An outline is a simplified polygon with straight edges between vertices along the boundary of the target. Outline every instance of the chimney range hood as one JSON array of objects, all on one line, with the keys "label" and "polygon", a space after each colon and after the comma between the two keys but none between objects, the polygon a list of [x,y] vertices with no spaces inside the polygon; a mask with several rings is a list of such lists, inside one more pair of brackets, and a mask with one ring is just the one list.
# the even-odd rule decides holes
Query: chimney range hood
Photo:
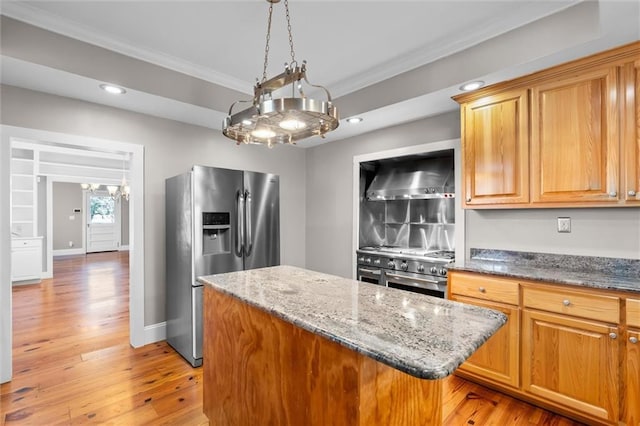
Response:
[{"label": "chimney range hood", "polygon": [[365,196],[368,201],[419,199],[451,198],[455,197],[453,151],[448,155],[433,157],[422,157],[407,159],[401,159],[382,160],[377,162],[375,175],[365,192]]}]

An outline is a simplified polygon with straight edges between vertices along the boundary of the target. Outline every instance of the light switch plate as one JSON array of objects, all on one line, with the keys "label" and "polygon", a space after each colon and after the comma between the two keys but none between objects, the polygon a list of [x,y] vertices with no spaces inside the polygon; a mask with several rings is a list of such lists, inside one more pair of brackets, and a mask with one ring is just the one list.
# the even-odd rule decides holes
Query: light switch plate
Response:
[{"label": "light switch plate", "polygon": [[571,221],[570,217],[558,217],[557,220],[557,231],[560,233],[570,233],[571,231]]}]

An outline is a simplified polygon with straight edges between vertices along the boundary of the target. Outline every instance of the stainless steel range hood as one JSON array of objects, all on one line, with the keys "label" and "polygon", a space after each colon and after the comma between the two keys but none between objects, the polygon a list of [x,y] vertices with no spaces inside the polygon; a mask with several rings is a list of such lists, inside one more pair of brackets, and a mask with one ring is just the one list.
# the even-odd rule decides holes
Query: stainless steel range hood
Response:
[{"label": "stainless steel range hood", "polygon": [[454,164],[452,155],[419,159],[379,162],[376,173],[365,193],[366,199],[370,201],[377,201],[407,199],[453,198],[455,190],[454,181]]}]

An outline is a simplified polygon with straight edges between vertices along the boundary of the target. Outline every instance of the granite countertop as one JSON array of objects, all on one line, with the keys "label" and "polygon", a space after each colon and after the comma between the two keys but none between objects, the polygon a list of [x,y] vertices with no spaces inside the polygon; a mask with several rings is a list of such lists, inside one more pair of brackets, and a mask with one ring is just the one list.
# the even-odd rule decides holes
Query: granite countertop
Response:
[{"label": "granite countertop", "polygon": [[448,376],[506,322],[506,316],[500,312],[423,295],[361,282],[289,266],[274,267],[198,277],[199,281],[304,329],[324,337],[413,376],[424,379],[439,379]]},{"label": "granite countertop", "polygon": [[446,266],[450,270],[455,270],[489,274],[507,277],[516,278],[600,289],[626,291],[640,294],[640,260],[552,254],[480,249],[471,249],[471,258]]}]

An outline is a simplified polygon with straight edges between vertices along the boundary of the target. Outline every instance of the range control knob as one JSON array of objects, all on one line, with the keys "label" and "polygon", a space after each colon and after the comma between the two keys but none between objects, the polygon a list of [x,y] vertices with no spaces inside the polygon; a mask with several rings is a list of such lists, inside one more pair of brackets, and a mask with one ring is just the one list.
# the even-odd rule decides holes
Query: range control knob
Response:
[{"label": "range control knob", "polygon": [[430,268],[430,272],[433,274],[437,274],[437,267],[433,266]]},{"label": "range control knob", "polygon": [[403,271],[407,271],[408,267],[408,264],[406,262],[402,262],[402,264],[400,266]]},{"label": "range control knob", "polygon": [[388,261],[388,265],[387,263],[388,268],[393,269],[395,269],[395,264],[392,260]]},{"label": "range control knob", "polygon": [[447,269],[443,268],[440,268],[439,273],[440,275],[445,276],[447,275]]},{"label": "range control knob", "polygon": [[358,257],[358,262],[362,263],[366,260],[365,259],[364,257]]},{"label": "range control knob", "polygon": [[379,265],[381,264],[381,260],[377,258],[375,260],[374,258],[373,264],[375,265]]},{"label": "range control knob", "polygon": [[423,273],[425,268],[424,267],[422,264],[419,264],[417,268],[417,270],[419,273]]},{"label": "range control knob", "polygon": [[364,259],[365,263],[370,264],[371,262],[371,258],[368,257]]}]

